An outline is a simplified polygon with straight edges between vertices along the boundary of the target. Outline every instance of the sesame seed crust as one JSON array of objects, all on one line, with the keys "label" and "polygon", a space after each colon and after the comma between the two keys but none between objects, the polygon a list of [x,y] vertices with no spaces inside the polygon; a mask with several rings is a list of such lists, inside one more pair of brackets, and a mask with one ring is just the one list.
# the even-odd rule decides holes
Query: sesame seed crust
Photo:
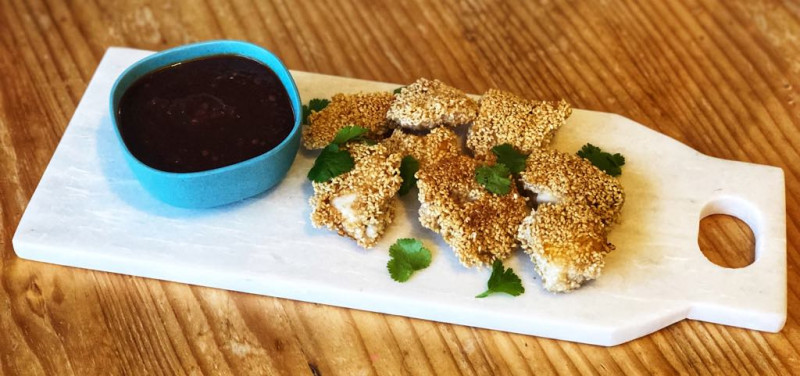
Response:
[{"label": "sesame seed crust", "polygon": [[523,153],[530,153],[549,144],[555,131],[563,125],[572,112],[571,107],[565,101],[551,102],[527,100],[512,93],[490,88],[481,98],[478,116],[469,130],[467,138],[467,145],[478,159],[486,159],[491,153],[491,148],[499,144],[509,143]]},{"label": "sesame seed crust", "polygon": [[490,193],[475,181],[475,170],[481,163],[465,155],[443,158],[440,162],[421,170],[417,173],[420,203],[419,218],[422,225],[440,234],[453,250],[462,264],[467,267],[490,265],[493,260],[506,258],[516,247],[516,236],[519,225],[529,211],[524,198],[519,194],[514,186],[509,194],[501,196]]},{"label": "sesame seed crust", "polygon": [[355,160],[355,166],[353,170],[338,176],[325,183],[312,182],[314,193],[309,202],[312,209],[311,216],[312,223],[315,228],[325,227],[351,238],[364,248],[370,248],[375,245],[394,218],[394,206],[395,196],[402,183],[399,171],[402,156],[389,152],[384,145],[347,144],[347,148]]},{"label": "sesame seed crust", "polygon": [[443,126],[449,126],[453,127],[472,123],[477,116],[478,105],[462,91],[445,84],[438,80],[429,80],[425,78],[420,78],[415,82],[401,89],[400,93],[396,95],[396,99],[392,104],[387,114],[388,119],[395,125],[405,129],[414,130],[423,130]]},{"label": "sesame seed crust", "polygon": [[624,193],[618,180],[600,170],[587,160],[576,155],[563,153],[554,150],[540,149],[530,154],[526,163],[526,168],[520,175],[524,188],[530,191],[551,196],[556,202],[540,204],[536,211],[527,216],[519,228],[517,236],[525,252],[529,254],[542,280],[543,287],[552,292],[565,292],[579,287],[585,282],[599,277],[604,264],[604,256],[614,248],[606,239],[607,230],[617,219],[624,203]]},{"label": "sesame seed crust", "polygon": [[[565,101],[549,102],[528,100],[508,92],[492,89],[485,93],[478,105],[461,91],[437,81],[421,78],[395,95],[385,92],[334,96],[328,107],[309,116],[309,125],[303,132],[304,147],[316,150],[327,145],[341,128],[352,124],[369,129],[368,137],[379,140],[394,126],[391,136],[372,146],[354,143],[346,145],[357,164],[354,169],[325,183],[312,183],[315,193],[310,199],[312,224],[317,228],[326,227],[354,240],[365,249],[374,246],[394,217],[396,193],[402,183],[399,168],[402,157],[409,155],[418,160],[419,220],[423,226],[440,234],[465,267],[481,267],[509,256],[519,243],[530,257],[545,289],[554,292],[568,292],[599,276],[604,266],[604,257],[615,248],[607,240],[608,229],[618,220],[625,198],[621,183],[585,159],[546,148],[557,129],[564,125],[572,110]],[[512,184],[510,193],[502,196],[489,192],[475,180],[475,169],[482,163],[495,164],[496,158],[490,149],[505,142],[529,155],[524,171],[519,174],[520,185]],[[460,137],[448,127],[473,124],[467,132],[466,145],[476,157],[465,156]],[[526,204],[527,199],[517,189],[523,189],[537,193],[543,202],[532,212]],[[431,131],[423,135],[410,132]]]},{"label": "sesame seed crust", "polygon": [[554,197],[561,202],[567,202],[590,207],[602,221],[604,225],[609,225],[615,222],[618,217],[624,203],[624,192],[622,186],[618,180],[599,169],[587,160],[576,155],[559,152],[555,150],[541,149],[530,154],[526,162],[526,168],[520,175],[521,179],[526,190],[538,193],[546,193]]},{"label": "sesame seed crust", "polygon": [[580,287],[583,283],[599,276],[604,265],[604,257],[615,247],[606,241],[606,233],[602,221],[586,206],[570,204],[541,204],[536,211],[524,219],[519,228],[518,239],[526,253],[530,255],[537,273],[541,276],[543,288],[553,292],[566,292]]},{"label": "sesame seed crust", "polygon": [[384,139],[381,143],[385,145],[390,152],[400,154],[403,156],[409,155],[415,158],[420,164],[420,168],[435,164],[444,158],[456,156],[462,154],[462,149],[458,136],[451,130],[447,128],[436,128],[426,135],[416,135],[403,132],[401,129],[396,129],[389,138]]},{"label": "sesame seed crust", "polygon": [[304,147],[308,149],[322,149],[331,142],[339,130],[347,126],[354,125],[366,128],[369,132],[367,136],[376,140],[380,139],[389,129],[386,116],[388,110],[395,98],[394,94],[387,92],[373,92],[375,93],[337,94],[333,96],[328,106],[320,111],[311,113],[308,118],[309,125],[305,127],[302,134]]}]

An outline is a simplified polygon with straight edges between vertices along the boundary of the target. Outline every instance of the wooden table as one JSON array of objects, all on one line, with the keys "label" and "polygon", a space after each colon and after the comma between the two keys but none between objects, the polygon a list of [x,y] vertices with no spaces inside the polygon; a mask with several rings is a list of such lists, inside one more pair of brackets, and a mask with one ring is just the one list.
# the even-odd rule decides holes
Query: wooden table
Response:
[{"label": "wooden table", "polygon": [[[0,375],[77,374],[363,374],[441,374],[660,373],[783,374],[800,371],[797,283],[800,211],[800,110],[796,103],[800,89],[800,4],[791,1],[657,0],[629,4],[621,1],[540,2],[465,1],[442,4],[435,1],[201,1],[141,0],[122,5],[116,1],[0,0],[0,267]],[[681,322],[639,340],[612,348],[605,348],[111,274],[41,264],[17,258],[10,243],[17,224],[102,54],[109,45],[158,50],[186,43],[217,38],[247,39],[277,52],[290,68],[381,81],[410,82],[421,76],[437,78],[475,94],[495,86],[538,99],[567,98],[575,107],[623,114],[712,156],[783,167],[787,177],[789,318],[782,332],[771,334],[690,321]],[[740,266],[752,261],[753,238],[747,227],[730,218],[715,217],[702,221],[700,243],[708,257],[724,265]]]}]

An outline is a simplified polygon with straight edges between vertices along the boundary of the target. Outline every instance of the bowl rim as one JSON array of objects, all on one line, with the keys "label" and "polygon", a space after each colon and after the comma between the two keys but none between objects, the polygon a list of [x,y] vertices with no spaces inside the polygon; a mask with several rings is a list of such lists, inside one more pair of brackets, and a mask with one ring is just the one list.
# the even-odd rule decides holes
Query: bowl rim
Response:
[{"label": "bowl rim", "polygon": [[[127,67],[116,79],[111,89],[109,97],[109,106],[112,126],[125,155],[129,161],[135,161],[138,169],[143,169],[149,173],[169,177],[190,178],[221,174],[259,163],[282,151],[286,147],[290,145],[302,127],[301,120],[302,104],[297,86],[291,73],[280,58],[265,48],[250,42],[238,40],[212,40],[183,45],[153,53]],[[168,66],[184,62],[213,56],[228,55],[240,56],[252,59],[262,64],[279,75],[279,79],[288,93],[295,117],[294,123],[291,131],[278,145],[263,153],[245,160],[229,165],[206,170],[187,172],[176,172],[160,170],[146,164],[136,157],[129,149],[120,131],[117,116],[117,109],[114,102],[115,95],[120,89],[123,79],[142,66],[165,55],[179,54],[188,51],[218,46],[254,48],[275,60],[277,69],[269,66],[260,59],[249,53],[239,52],[227,52],[211,51],[188,58],[178,59],[174,62],[155,66],[144,71],[132,83],[149,73]],[[280,79],[280,71],[285,72],[288,82]]]}]

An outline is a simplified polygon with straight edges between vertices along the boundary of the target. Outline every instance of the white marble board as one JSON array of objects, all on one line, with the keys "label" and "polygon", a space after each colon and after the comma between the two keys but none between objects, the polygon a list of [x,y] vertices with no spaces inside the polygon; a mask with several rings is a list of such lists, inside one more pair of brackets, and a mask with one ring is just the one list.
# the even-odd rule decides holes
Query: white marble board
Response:
[{"label": "white marble board", "polygon": [[[569,295],[544,292],[529,260],[520,252],[505,263],[519,273],[527,292],[516,298],[499,294],[482,300],[473,297],[485,289],[490,270],[464,269],[436,234],[421,227],[416,217],[416,190],[399,204],[398,217],[380,244],[366,252],[352,241],[310,226],[308,204],[311,187],[305,176],[313,161],[314,153],[300,152],[286,179],[270,191],[239,203],[215,209],[192,210],[170,207],[147,195],[127,167],[109,121],[108,98],[113,81],[126,67],[152,52],[111,47],[102,60],[58,146],[26,210],[12,241],[19,257],[45,262],[173,281],[566,340],[603,345],[624,343],[686,318],[766,331],[780,331],[786,319],[786,243],[784,179],[782,169],[707,157],[682,144],[621,116],[577,109],[557,135],[553,147],[572,153],[588,142],[625,155],[627,163],[620,178],[628,197],[619,224],[609,236],[618,249],[608,256],[602,277]],[[731,214],[747,222],[756,235],[756,261],[745,268],[727,269],[708,262],[697,246],[699,219],[713,213]],[[386,270],[389,245],[400,237],[417,237],[433,252],[433,263],[403,284],[392,281]],[[398,85],[298,72],[293,72],[304,101],[341,92],[394,90]]]}]

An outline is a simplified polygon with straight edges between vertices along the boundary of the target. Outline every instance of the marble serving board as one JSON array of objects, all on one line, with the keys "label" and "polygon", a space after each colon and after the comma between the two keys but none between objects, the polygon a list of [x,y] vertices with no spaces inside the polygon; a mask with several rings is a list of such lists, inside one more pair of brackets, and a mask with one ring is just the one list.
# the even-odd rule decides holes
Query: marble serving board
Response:
[{"label": "marble serving board", "polygon": [[[573,154],[587,142],[624,155],[627,161],[620,179],[628,196],[619,224],[609,236],[618,249],[608,256],[602,277],[569,294],[554,294],[544,291],[530,261],[521,251],[505,263],[521,276],[526,292],[518,298],[500,294],[477,300],[475,295],[485,290],[489,269],[464,269],[438,235],[418,225],[416,190],[398,202],[398,214],[394,224],[374,250],[363,250],[350,240],[310,226],[308,200],[313,190],[306,176],[316,154],[301,150],[285,181],[262,195],[220,208],[200,210],[181,209],[161,203],[144,191],[127,167],[109,121],[108,98],[114,79],[128,66],[152,52],[111,47],[104,56],[58,146],[24,214],[12,242],[19,257],[44,262],[206,286],[512,332],[601,345],[614,345],[635,339],[687,318],[765,331],[780,331],[786,319],[786,244],[784,179],[782,169],[708,157],[644,126],[617,115],[577,109],[556,136],[553,147]],[[698,248],[699,219],[713,213],[731,214],[747,222],[756,236],[756,261],[745,268],[727,269],[709,262]],[[386,269],[389,245],[402,236],[419,238],[433,253],[432,264],[403,284],[391,280]],[[340,92],[394,90],[396,85],[293,71],[303,101]]]}]

